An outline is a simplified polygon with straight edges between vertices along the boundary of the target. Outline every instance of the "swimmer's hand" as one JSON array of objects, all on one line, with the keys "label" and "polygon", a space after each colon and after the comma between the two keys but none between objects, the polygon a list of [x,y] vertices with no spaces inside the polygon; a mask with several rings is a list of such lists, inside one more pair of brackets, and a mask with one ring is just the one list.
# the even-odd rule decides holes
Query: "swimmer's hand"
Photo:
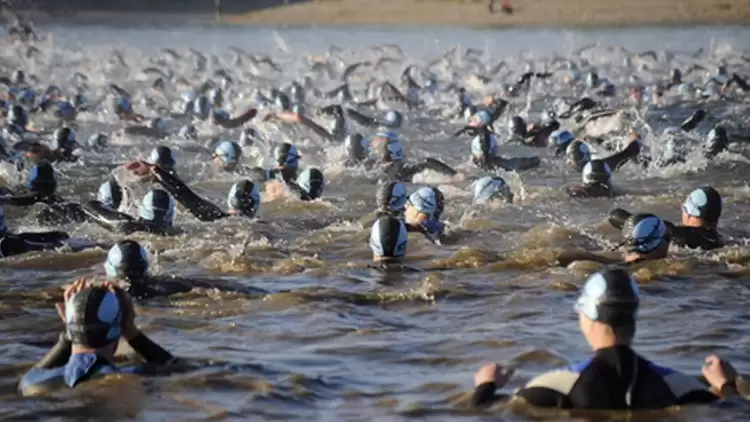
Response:
[{"label": "swimmer's hand", "polygon": [[474,378],[475,383],[475,387],[487,383],[494,383],[497,388],[503,388],[510,380],[514,374],[514,370],[511,366],[507,368],[495,363],[486,364],[477,371]]},{"label": "swimmer's hand", "polygon": [[134,161],[129,163],[125,165],[125,169],[131,172],[133,175],[141,177],[145,176],[152,172],[152,169],[154,166],[141,160],[137,160],[139,161]]},{"label": "swimmer's hand", "polygon": [[67,323],[65,312],[65,305],[72,297],[83,289],[91,286],[91,282],[83,278],[81,278],[76,280],[64,290],[62,303],[56,303],[55,307],[59,316],[63,323],[63,325]]},{"label": "swimmer's hand", "polygon": [[106,282],[101,284],[117,295],[122,314],[122,332],[125,339],[129,341],[136,337],[140,333],[135,324],[135,318],[136,314],[133,305],[131,296],[123,289],[115,283]]},{"label": "swimmer's hand", "polygon": [[737,377],[737,372],[729,362],[721,360],[720,358],[713,354],[706,358],[702,371],[703,375],[711,386],[718,391],[721,391],[724,386],[729,383],[735,384],[734,383]]}]

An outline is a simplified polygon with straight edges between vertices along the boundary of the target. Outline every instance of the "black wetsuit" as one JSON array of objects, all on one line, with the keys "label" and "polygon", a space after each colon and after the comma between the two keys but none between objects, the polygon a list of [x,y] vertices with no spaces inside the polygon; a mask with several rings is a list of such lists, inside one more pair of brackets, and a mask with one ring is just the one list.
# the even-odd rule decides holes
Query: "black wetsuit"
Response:
[{"label": "black wetsuit", "polygon": [[229,217],[230,215],[222,210],[216,205],[201,198],[173,174],[165,171],[155,166],[154,174],[158,183],[178,202],[197,218],[202,221],[213,221]]},{"label": "black wetsuit", "polygon": [[591,184],[578,184],[565,186],[565,191],[572,197],[584,197],[588,198],[611,197],[615,195],[611,185],[603,183],[593,183]]},{"label": "black wetsuit", "polygon": [[[638,355],[628,346],[617,346],[597,350],[592,358],[575,364],[562,370],[550,372],[537,377],[515,393],[517,397],[523,399],[529,404],[542,408],[619,410],[632,409],[661,409],[677,405],[700,404],[715,402],[720,399],[697,380],[665,367],[660,367]],[[480,406],[491,403],[495,398],[495,383],[485,383],[476,387],[472,400],[474,404]]]},{"label": "black wetsuit", "polygon": [[43,203],[47,205],[32,217],[39,225],[61,225],[73,222],[81,223],[85,221],[85,217],[80,204],[72,202],[67,202],[57,196],[51,195],[43,195],[30,191],[21,185],[12,192],[7,190],[0,189],[0,205],[4,205],[22,207],[27,207],[32,206],[38,203]]},{"label": "black wetsuit", "polygon": [[165,236],[173,235],[178,232],[169,224],[159,221],[146,220],[141,218],[135,218],[127,214],[119,212],[108,207],[99,201],[94,200],[88,202],[82,206],[82,210],[91,221],[108,230],[114,233],[125,234],[129,234],[137,232],[143,232]]},{"label": "black wetsuit", "polygon": [[[663,220],[667,228],[672,243],[682,247],[697,249],[710,250],[723,247],[725,243],[716,228],[707,226],[697,227],[678,225],[668,221]],[[611,211],[608,220],[611,225],[617,229],[621,229],[627,220],[633,215],[624,209],[619,208]]]}]

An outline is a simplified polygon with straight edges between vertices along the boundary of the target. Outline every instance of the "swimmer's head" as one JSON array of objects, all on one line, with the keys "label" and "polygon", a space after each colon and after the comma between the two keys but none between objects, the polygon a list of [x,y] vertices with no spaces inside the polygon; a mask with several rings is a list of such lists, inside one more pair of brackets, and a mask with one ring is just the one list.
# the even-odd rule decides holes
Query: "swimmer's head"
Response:
[{"label": "swimmer's head", "polygon": [[672,83],[675,84],[681,84],[682,82],[682,73],[680,69],[674,68],[670,70],[670,78]]},{"label": "swimmer's head", "polygon": [[123,317],[120,303],[116,293],[102,286],[84,288],[71,297],[65,304],[66,333],[73,346],[81,346],[92,349],[105,349],[106,353],[98,352],[107,355],[114,354],[121,332],[121,326]]},{"label": "swimmer's head", "polygon": [[568,130],[562,129],[564,130],[556,130],[550,133],[548,140],[548,147],[552,150],[556,152],[556,155],[565,150],[569,145],[575,138],[574,134]]},{"label": "swimmer's head", "polygon": [[319,198],[323,193],[325,186],[325,179],[323,174],[318,168],[309,168],[302,171],[298,176],[295,183],[307,194],[308,198],[313,200]]},{"label": "swimmer's head", "polygon": [[378,188],[376,195],[376,200],[379,210],[388,212],[398,216],[402,215],[407,201],[407,192],[405,186],[399,181],[394,180],[383,184]]},{"label": "swimmer's head", "polygon": [[171,227],[173,223],[175,206],[174,199],[166,191],[159,189],[155,189],[148,192],[143,198],[139,207],[139,215],[142,220],[168,227]]},{"label": "swimmer's head", "polygon": [[295,81],[291,84],[289,92],[293,99],[295,103],[303,103],[305,99],[305,91],[301,84]]},{"label": "swimmer's head", "polygon": [[473,194],[473,202],[477,205],[484,205],[493,200],[499,198],[509,203],[512,203],[514,196],[510,189],[510,188],[503,178],[498,176],[486,176],[478,180],[474,183]]},{"label": "swimmer's head", "polygon": [[588,342],[592,345],[601,342],[603,337],[609,337],[610,342],[614,337],[615,343],[622,344],[630,344],[635,334],[636,320],[639,307],[639,291],[633,278],[623,269],[608,269],[594,274],[588,278],[574,306],[575,311],[579,314],[579,321],[581,330]]},{"label": "swimmer's head", "polygon": [[233,171],[237,166],[242,155],[242,151],[240,147],[237,143],[229,141],[221,141],[214,149],[213,155],[212,157],[214,166],[222,169],[226,171]]},{"label": "swimmer's head", "polygon": [[373,260],[377,262],[400,261],[406,254],[408,237],[405,225],[403,221],[391,215],[385,215],[377,219],[372,226],[370,235],[369,244],[373,254]]},{"label": "swimmer's head", "polygon": [[568,167],[577,171],[582,172],[584,167],[592,160],[591,151],[587,143],[581,140],[574,140],[565,148],[565,162]]},{"label": "swimmer's head", "polygon": [[429,187],[423,187],[414,192],[408,197],[405,210],[405,218],[408,223],[416,225],[420,224],[425,220],[432,219],[438,211],[438,199],[433,189]]},{"label": "swimmer's head", "polygon": [[669,238],[667,228],[664,222],[658,217],[652,214],[638,214],[629,218],[623,226],[622,231],[624,242],[628,252],[640,258],[649,259],[658,259],[666,257],[669,244]]},{"label": "swimmer's head", "polygon": [[698,227],[704,226],[716,228],[722,213],[722,200],[720,195],[713,187],[702,187],[691,192],[686,199],[682,207],[682,223],[687,226]]},{"label": "swimmer's head", "polygon": [[518,116],[513,116],[511,120],[509,121],[508,126],[508,132],[509,136],[513,136],[524,137],[526,136],[527,129],[527,125],[525,121],[522,117]]},{"label": "swimmer's head", "polygon": [[68,152],[72,152],[75,148],[77,144],[76,136],[76,132],[70,128],[66,127],[62,127],[55,130],[53,135],[56,145],[57,149]]},{"label": "swimmer's head", "polygon": [[290,143],[286,142],[274,148],[273,155],[274,160],[277,165],[287,168],[291,169],[295,169],[299,167],[299,162],[300,156],[296,148]]},{"label": "swimmer's head", "polygon": [[725,127],[721,126],[716,126],[708,133],[707,138],[707,143],[711,146],[720,146],[725,148],[729,145],[729,140],[727,132]]},{"label": "swimmer's head", "polygon": [[274,103],[280,112],[281,111],[287,112],[291,110],[291,102],[288,96],[281,92],[277,91],[274,99]]},{"label": "swimmer's head", "polygon": [[149,266],[148,255],[145,249],[137,242],[130,240],[127,240],[116,243],[108,252],[107,257],[104,265],[107,277],[110,278],[124,280],[141,280],[147,276]]},{"label": "swimmer's head", "polygon": [[306,109],[304,105],[302,104],[294,104],[291,109],[292,113],[294,113],[300,116],[304,116],[305,114]]},{"label": "swimmer's head", "polygon": [[476,127],[483,127],[489,125],[491,122],[491,117],[489,112],[485,110],[479,110],[469,119],[469,126]]},{"label": "swimmer's head", "polygon": [[402,127],[403,123],[403,115],[397,111],[393,110],[389,110],[385,115],[381,122],[380,121],[381,125],[391,129],[398,129]]},{"label": "swimmer's head", "polygon": [[260,193],[256,184],[249,180],[241,180],[233,185],[230,190],[227,199],[227,203],[230,214],[239,214],[243,216],[252,218],[256,215],[261,203]]},{"label": "swimmer's head", "polygon": [[104,133],[100,132],[92,134],[88,139],[87,142],[88,147],[93,150],[99,150],[108,146],[108,136]]},{"label": "swimmer's head", "polygon": [[22,85],[26,83],[26,76],[24,71],[20,69],[15,69],[11,74],[11,82],[15,85]]},{"label": "swimmer's head", "polygon": [[368,146],[366,141],[363,136],[359,133],[352,133],[354,134],[347,135],[344,141],[344,145],[347,155],[350,160],[359,161],[366,159],[368,155]]},{"label": "swimmer's head", "polygon": [[469,124],[471,123],[472,118],[477,111],[477,107],[473,105],[469,105],[464,109],[462,118]]},{"label": "swimmer's head", "polygon": [[216,124],[220,124],[227,121],[231,118],[230,114],[225,110],[221,109],[216,109],[218,110],[214,110],[213,115],[212,113],[213,120]]},{"label": "swimmer's head", "polygon": [[26,186],[29,191],[35,194],[46,196],[51,196],[55,194],[57,186],[56,174],[52,166],[48,163],[39,163],[32,167],[29,172]]},{"label": "swimmer's head", "polygon": [[176,164],[176,160],[173,151],[169,147],[163,146],[159,146],[154,148],[146,161],[146,163],[156,166],[167,172],[173,172]]},{"label": "swimmer's head", "polygon": [[587,76],[587,84],[590,88],[594,88],[598,86],[599,82],[599,77],[597,73],[595,72],[590,72]]},{"label": "swimmer's head", "polygon": [[158,134],[162,135],[166,133],[166,125],[163,119],[158,117],[151,120],[148,125],[149,128],[156,131]]},{"label": "swimmer's head", "polygon": [[600,184],[601,185],[609,185],[611,181],[611,170],[606,162],[601,160],[591,160],[584,165],[582,172],[582,181],[585,186]]},{"label": "swimmer's head", "polygon": [[120,206],[123,199],[123,191],[121,187],[114,178],[111,178],[100,185],[97,195],[97,200],[111,209],[117,210]]}]

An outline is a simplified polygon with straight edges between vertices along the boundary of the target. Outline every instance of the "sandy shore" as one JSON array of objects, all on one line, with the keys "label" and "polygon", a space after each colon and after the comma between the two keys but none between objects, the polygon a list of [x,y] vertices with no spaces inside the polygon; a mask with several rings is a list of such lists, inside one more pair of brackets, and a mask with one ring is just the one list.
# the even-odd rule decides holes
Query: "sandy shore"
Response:
[{"label": "sandy shore", "polygon": [[[456,0],[317,0],[306,3],[271,8],[256,12],[226,17],[225,22],[276,25],[352,25],[375,24],[410,25],[453,25],[479,27],[528,26],[607,26],[693,24],[739,24],[750,23],[750,0],[517,0],[511,1],[514,11],[512,15],[497,12],[489,14],[487,0],[464,1]],[[497,10],[501,1],[497,0]]]}]

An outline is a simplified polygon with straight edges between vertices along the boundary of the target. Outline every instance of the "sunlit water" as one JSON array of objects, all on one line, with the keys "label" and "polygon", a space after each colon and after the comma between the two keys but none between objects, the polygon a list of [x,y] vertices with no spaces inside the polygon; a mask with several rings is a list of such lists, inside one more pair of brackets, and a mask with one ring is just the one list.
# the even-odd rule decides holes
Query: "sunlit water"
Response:
[{"label": "sunlit water", "polygon": [[[487,360],[519,367],[509,392],[538,373],[588,355],[571,307],[578,285],[599,265],[579,263],[564,269],[555,264],[560,251],[576,248],[598,251],[612,247],[620,235],[605,223],[607,211],[617,206],[652,212],[678,222],[681,201],[690,190],[710,183],[724,195],[725,209],[720,229],[733,244],[745,245],[749,191],[745,181],[750,167],[739,150],[708,164],[698,158],[675,168],[650,172],[630,163],[613,176],[622,195],[617,198],[570,200],[560,187],[579,180],[543,149],[508,147],[508,154],[543,155],[544,168],[521,174],[504,174],[519,198],[516,204],[471,211],[469,182],[481,173],[467,163],[468,145],[450,136],[462,123],[431,119],[411,112],[402,138],[408,157],[437,156],[467,175],[460,183],[435,174],[419,175],[409,191],[424,183],[438,185],[445,194],[449,241],[440,248],[412,234],[408,249],[410,265],[451,270],[384,277],[364,268],[369,259],[367,215],[374,207],[375,184],[361,171],[341,168],[342,147],[324,144],[308,132],[286,126],[260,125],[271,143],[289,140],[299,146],[304,166],[315,165],[325,170],[328,182],[323,200],[307,203],[278,198],[262,204],[260,222],[201,223],[181,209],[175,221],[187,234],[171,239],[134,235],[152,254],[152,273],[246,284],[269,294],[245,295],[202,290],[142,304],[138,309],[141,328],[175,355],[194,360],[199,370],[147,381],[124,379],[102,382],[47,400],[18,398],[14,392],[19,375],[45,352],[61,328],[52,304],[61,297],[61,286],[80,276],[102,275],[103,250],[63,255],[49,251],[0,262],[2,297],[0,301],[2,414],[8,420],[140,419],[145,420],[321,420],[484,419],[466,409],[474,371]],[[367,44],[398,43],[407,56],[404,64],[435,58],[454,45],[484,50],[487,63],[524,54],[528,59],[562,55],[594,42],[635,51],[651,49],[690,54],[700,47],[719,53],[741,50],[750,40],[747,28],[629,29],[603,31],[420,29],[256,29],[240,27],[109,28],[88,26],[43,28],[54,34],[42,60],[27,62],[31,71],[64,87],[76,70],[88,74],[93,91],[113,81],[137,93],[139,69],[163,47],[185,52],[190,48],[225,58],[230,45],[250,52],[271,54],[289,70],[273,81],[285,84],[298,77],[310,54],[325,54],[332,44],[360,55]],[[635,274],[644,293],[636,347],[649,358],[697,375],[704,355],[715,350],[734,362],[741,372],[750,372],[746,276],[728,277],[726,273],[743,271],[750,255],[746,246],[731,246],[708,254],[674,249],[671,258],[641,266]],[[57,166],[63,196],[88,200],[114,164],[145,156],[156,142],[131,138],[100,153],[86,153],[81,163]],[[211,154],[201,145],[218,131],[202,128],[199,142],[165,141],[178,152],[178,174],[201,194],[222,205],[228,188],[240,175],[216,174],[206,163]],[[631,127],[648,137],[678,123],[692,111],[673,108],[640,111],[641,120],[610,135],[621,139]],[[704,135],[716,121],[747,115],[747,103],[711,104],[711,115],[695,135]],[[685,409],[668,420],[739,420],[744,412],[709,409]],[[95,131],[120,127],[109,115],[81,115],[80,140]],[[76,236],[112,242],[118,238],[91,224],[64,228]],[[10,226],[17,229],[37,229],[22,210],[6,209]],[[616,83],[624,80],[617,63],[603,57],[591,57]],[[267,148],[245,149],[245,164],[259,165]],[[130,70],[109,62],[112,48],[122,51]],[[501,120],[527,109],[526,98],[519,98]],[[536,119],[542,102],[534,100],[529,118]],[[503,410],[505,421],[524,418]],[[236,109],[248,104],[247,99],[235,98]],[[18,60],[8,48],[4,57]],[[537,85],[533,97],[545,95]],[[389,75],[395,80],[403,65]],[[220,134],[230,140],[237,132]],[[320,88],[335,87],[331,80]]]}]

